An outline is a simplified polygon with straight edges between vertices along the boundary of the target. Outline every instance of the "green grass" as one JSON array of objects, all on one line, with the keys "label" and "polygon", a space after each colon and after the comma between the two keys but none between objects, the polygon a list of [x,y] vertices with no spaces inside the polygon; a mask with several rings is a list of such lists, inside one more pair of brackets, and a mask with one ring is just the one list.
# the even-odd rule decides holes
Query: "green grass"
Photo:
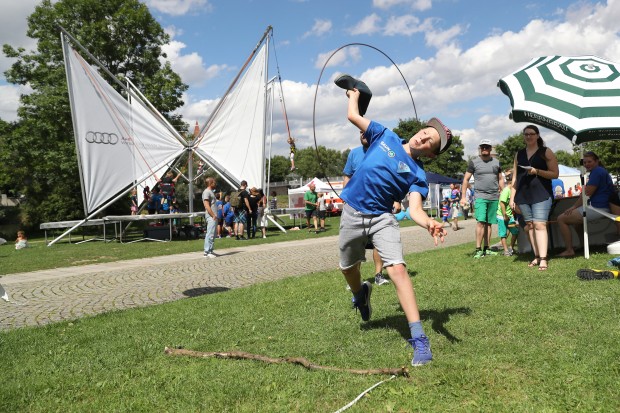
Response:
[{"label": "green grass", "polygon": [[[355,368],[397,367],[410,364],[411,351],[404,339],[410,335],[392,285],[377,287],[372,295],[373,319],[364,324],[350,307],[350,295],[339,271],[331,271],[181,300],[167,304],[112,313],[35,328],[26,328],[0,333],[0,359],[2,363],[1,410],[45,412],[121,411],[306,412],[336,410],[385,377],[305,370],[295,365],[270,365],[261,362],[173,357],[162,354],[165,345],[204,351],[238,350],[274,357],[299,356],[324,365]],[[570,412],[619,411],[618,389],[620,378],[620,284],[618,280],[583,282],[575,277],[576,268],[604,267],[610,255],[595,252],[590,260],[580,258],[551,260],[547,273],[527,268],[527,257],[490,257],[473,261],[471,244],[406,256],[420,305],[424,327],[431,340],[435,360],[428,366],[412,369],[410,378],[391,379],[360,400],[350,412],[472,412]],[[371,278],[372,262],[363,265],[364,277]]]}]

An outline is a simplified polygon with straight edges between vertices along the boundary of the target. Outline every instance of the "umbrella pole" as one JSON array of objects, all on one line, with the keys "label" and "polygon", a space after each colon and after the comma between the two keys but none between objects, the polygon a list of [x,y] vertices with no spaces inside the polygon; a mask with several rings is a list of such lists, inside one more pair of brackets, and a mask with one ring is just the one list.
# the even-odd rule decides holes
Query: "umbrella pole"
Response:
[{"label": "umbrella pole", "polygon": [[586,214],[587,203],[585,189],[585,169],[583,165],[583,144],[579,145],[580,149],[580,167],[581,175],[580,173],[581,187],[582,208],[583,232],[584,256],[585,260],[590,258],[589,249],[589,244],[587,223]]}]

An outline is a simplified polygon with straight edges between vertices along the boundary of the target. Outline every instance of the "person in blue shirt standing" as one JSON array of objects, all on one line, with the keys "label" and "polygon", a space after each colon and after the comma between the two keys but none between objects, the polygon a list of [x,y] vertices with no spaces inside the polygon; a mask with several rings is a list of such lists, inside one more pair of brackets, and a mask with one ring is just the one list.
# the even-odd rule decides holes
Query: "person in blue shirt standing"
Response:
[{"label": "person in blue shirt standing", "polygon": [[230,238],[234,233],[233,227],[234,223],[234,211],[230,203],[230,195],[225,195],[224,200],[223,210],[224,222],[224,228],[227,232],[226,238]]},{"label": "person in blue shirt standing", "polygon": [[[360,130],[360,140],[361,146],[355,148],[350,151],[343,171],[344,178],[343,183],[344,188],[353,175],[364,158],[369,145],[363,133]],[[375,284],[378,285],[388,284],[390,281],[383,276],[383,263],[377,249],[372,244],[368,244],[368,249],[373,248],[373,259],[375,266]],[[400,212],[400,202],[395,203],[394,212]]]},{"label": "person in blue shirt standing", "polygon": [[441,224],[428,216],[422,207],[429,190],[420,157],[425,156],[433,158],[448,149],[453,133],[436,118],[432,118],[425,127],[404,143],[399,136],[385,127],[360,115],[359,104],[360,91],[356,88],[347,90],[348,102],[348,120],[363,132],[370,145],[364,158],[342,192],[341,197],[345,202],[341,219],[339,236],[340,268],[353,294],[354,307],[358,309],[363,321],[369,321],[372,313],[370,299],[373,285],[368,282],[361,283],[360,265],[365,259],[365,245],[371,240],[379,253],[389,276],[395,286],[399,301],[407,319],[412,337],[409,341],[413,347],[412,366],[422,365],[432,361],[432,356],[429,340],[423,330],[413,286],[405,265],[398,222],[392,212],[394,202],[408,197],[411,219],[422,227],[426,228],[437,244],[447,234]]}]

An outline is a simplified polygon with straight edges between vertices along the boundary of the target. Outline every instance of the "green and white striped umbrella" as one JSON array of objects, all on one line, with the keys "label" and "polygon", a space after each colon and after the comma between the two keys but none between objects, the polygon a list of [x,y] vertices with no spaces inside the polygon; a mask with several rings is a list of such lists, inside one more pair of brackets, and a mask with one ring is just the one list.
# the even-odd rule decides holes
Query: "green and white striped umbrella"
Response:
[{"label": "green and white striped umbrella", "polygon": [[514,121],[533,123],[555,131],[573,141],[574,144],[597,140],[620,139],[620,66],[610,61],[594,56],[565,57],[561,56],[547,56],[533,59],[528,64],[511,74],[499,80],[498,86],[510,99],[512,110],[511,116]]}]

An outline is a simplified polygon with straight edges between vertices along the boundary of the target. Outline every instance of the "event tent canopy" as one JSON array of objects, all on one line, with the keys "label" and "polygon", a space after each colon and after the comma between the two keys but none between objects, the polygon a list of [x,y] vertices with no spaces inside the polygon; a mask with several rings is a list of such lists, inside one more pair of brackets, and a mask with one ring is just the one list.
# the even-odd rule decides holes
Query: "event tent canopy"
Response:
[{"label": "event tent canopy", "polygon": [[462,182],[463,181],[453,178],[449,177],[439,174],[431,172],[426,172],[427,182],[430,184],[449,184],[453,183],[458,184]]}]

